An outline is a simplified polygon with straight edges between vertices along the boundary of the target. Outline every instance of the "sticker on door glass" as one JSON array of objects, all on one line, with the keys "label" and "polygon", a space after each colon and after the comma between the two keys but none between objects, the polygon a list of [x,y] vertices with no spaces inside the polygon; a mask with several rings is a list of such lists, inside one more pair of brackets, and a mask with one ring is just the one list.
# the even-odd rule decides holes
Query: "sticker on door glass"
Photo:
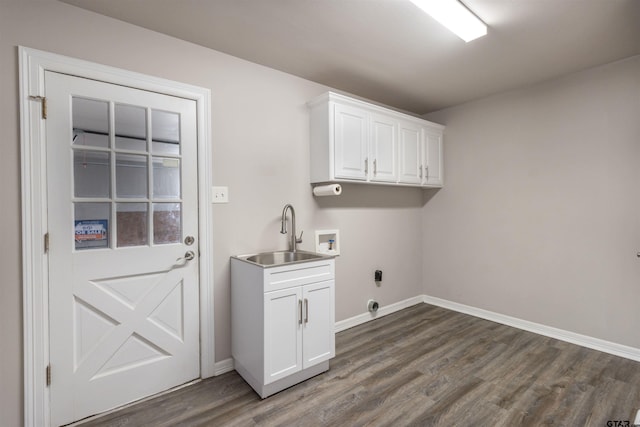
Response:
[{"label": "sticker on door glass", "polygon": [[76,249],[97,248],[108,248],[108,220],[104,219],[98,220],[75,220],[75,245]]}]

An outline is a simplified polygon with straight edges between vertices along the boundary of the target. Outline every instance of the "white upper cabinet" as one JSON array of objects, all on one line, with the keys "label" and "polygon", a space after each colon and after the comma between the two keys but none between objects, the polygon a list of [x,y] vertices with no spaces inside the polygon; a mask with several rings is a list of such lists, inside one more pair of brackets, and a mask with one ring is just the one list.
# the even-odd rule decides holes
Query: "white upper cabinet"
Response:
[{"label": "white upper cabinet", "polygon": [[335,165],[335,177],[348,179],[367,180],[368,132],[367,111],[345,105],[336,105],[334,111]]},{"label": "white upper cabinet", "polygon": [[311,183],[336,182],[354,182],[429,187],[439,187],[443,186],[442,146],[444,126],[386,108],[334,93],[329,92],[309,102],[311,130]]},{"label": "white upper cabinet", "polygon": [[410,184],[422,184],[422,163],[423,140],[422,129],[418,124],[411,122],[401,122],[399,127],[400,161],[399,167],[400,173],[398,182]]},{"label": "white upper cabinet", "polygon": [[424,131],[424,154],[423,158],[424,162],[423,179],[423,186],[438,187],[443,186],[443,141],[442,132],[437,129],[433,130],[429,128]]},{"label": "white upper cabinet", "polygon": [[371,181],[380,182],[390,182],[395,183],[397,180],[397,162],[396,158],[397,150],[397,121],[386,116],[374,113],[370,115],[371,130],[370,147],[369,153],[370,157],[369,176]]}]

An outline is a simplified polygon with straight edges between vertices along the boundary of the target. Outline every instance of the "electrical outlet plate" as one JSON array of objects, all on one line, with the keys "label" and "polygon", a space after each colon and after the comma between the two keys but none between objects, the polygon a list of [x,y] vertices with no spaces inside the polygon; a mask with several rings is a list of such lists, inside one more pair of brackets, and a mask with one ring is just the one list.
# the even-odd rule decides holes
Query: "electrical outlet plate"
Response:
[{"label": "electrical outlet plate", "polygon": [[228,187],[224,186],[215,186],[213,187],[212,188],[212,203],[228,203],[229,201]]}]

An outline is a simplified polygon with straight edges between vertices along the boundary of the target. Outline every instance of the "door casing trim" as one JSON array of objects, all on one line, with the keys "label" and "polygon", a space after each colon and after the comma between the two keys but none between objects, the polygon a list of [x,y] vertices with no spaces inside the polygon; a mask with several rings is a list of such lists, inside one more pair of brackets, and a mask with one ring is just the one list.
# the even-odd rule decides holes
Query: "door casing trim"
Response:
[{"label": "door casing trim", "polygon": [[[44,74],[47,70],[194,100],[197,112],[198,164],[199,245],[200,259],[199,267],[200,295],[200,377],[205,378],[215,375],[214,322],[213,248],[212,233],[213,221],[210,189],[212,185],[211,126],[211,94],[209,89],[186,84],[78,59],[20,46],[18,50],[19,58],[19,93],[21,152],[22,255],[24,379],[24,425],[28,427],[50,426],[49,390],[46,385],[46,368],[49,360],[48,289],[48,256],[44,250],[44,236],[47,231],[47,197],[46,188],[45,121],[41,116],[41,105],[28,96],[45,96]],[[55,366],[51,377],[55,382]]]}]

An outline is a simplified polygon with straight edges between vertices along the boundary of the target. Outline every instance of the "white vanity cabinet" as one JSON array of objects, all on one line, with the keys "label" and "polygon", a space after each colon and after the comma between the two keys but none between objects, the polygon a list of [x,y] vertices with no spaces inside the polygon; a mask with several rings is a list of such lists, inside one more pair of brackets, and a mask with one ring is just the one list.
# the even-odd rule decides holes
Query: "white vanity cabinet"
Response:
[{"label": "white vanity cabinet", "polygon": [[335,356],[335,274],[333,258],[268,267],[250,263],[234,256],[231,260],[232,290],[232,353],[236,370],[254,389],[263,398],[325,371],[329,369],[329,360]]},{"label": "white vanity cabinet", "polygon": [[442,149],[443,126],[415,117],[339,94],[329,92],[308,103],[310,110],[311,136],[310,160],[311,164],[311,183],[340,182],[354,182],[429,187],[439,187],[443,186]]}]

